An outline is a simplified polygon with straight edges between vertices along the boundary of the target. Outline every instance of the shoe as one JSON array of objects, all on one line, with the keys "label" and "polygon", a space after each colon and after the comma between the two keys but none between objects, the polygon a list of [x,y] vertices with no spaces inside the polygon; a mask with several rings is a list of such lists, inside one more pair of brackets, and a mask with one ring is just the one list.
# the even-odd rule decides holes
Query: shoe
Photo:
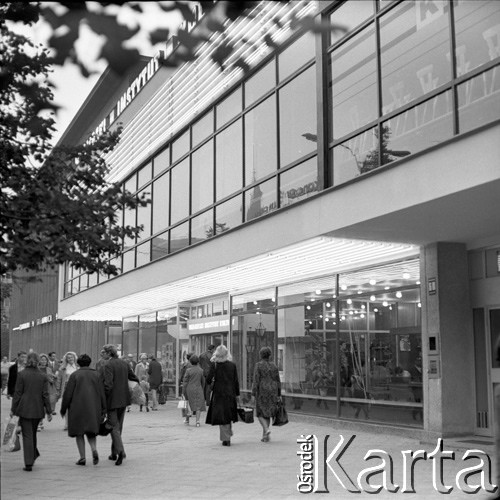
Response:
[{"label": "shoe", "polygon": [[115,464],[116,465],[118,466],[122,464],[124,458],[124,453],[122,452],[120,452],[116,461]]},{"label": "shoe", "polygon": [[93,465],[97,465],[99,462],[99,458],[98,453],[97,451],[93,451],[92,453],[93,459]]},{"label": "shoe", "polygon": [[230,446],[230,441],[222,441],[222,446]]},{"label": "shoe", "polygon": [[149,412],[150,410],[148,406],[146,406],[146,412]]},{"label": "shoe", "polygon": [[142,409],[142,405],[140,405],[140,412],[144,411]]},{"label": "shoe", "polygon": [[196,424],[196,427],[200,427],[200,423],[198,421]]},{"label": "shoe", "polygon": [[54,411],[52,413],[53,416],[58,414]]},{"label": "shoe", "polygon": [[25,471],[32,471],[32,466],[26,466],[22,469]]},{"label": "shoe", "polygon": [[86,464],[86,459],[84,458],[80,458],[76,463],[76,465],[85,466]]},{"label": "shoe", "polygon": [[118,460],[117,459],[117,455],[112,454],[108,456],[108,459],[114,461]]}]

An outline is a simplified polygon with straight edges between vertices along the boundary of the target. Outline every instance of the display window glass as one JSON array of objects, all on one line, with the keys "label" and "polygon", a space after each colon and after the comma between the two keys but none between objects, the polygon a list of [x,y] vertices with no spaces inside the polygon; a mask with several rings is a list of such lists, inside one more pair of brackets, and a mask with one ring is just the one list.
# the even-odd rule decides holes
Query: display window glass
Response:
[{"label": "display window glass", "polygon": [[216,200],[218,201],[235,192],[242,188],[243,166],[243,151],[242,120],[240,119],[219,133],[216,137]]},{"label": "display window glass", "polygon": [[154,181],[152,190],[153,194],[153,198],[152,209],[153,213],[152,228],[152,233],[154,234],[161,230],[169,226],[169,204],[170,196],[169,192],[170,182],[170,174],[166,173]]},{"label": "display window glass", "polygon": [[169,232],[167,231],[162,234],[152,239],[152,260],[154,260],[167,256],[169,252]]},{"label": "display window glass", "polygon": [[124,355],[132,354],[134,359],[138,359],[138,329],[128,329],[123,331],[123,351]]},{"label": "display window glass", "polygon": [[274,59],[268,63],[253,76],[245,82],[245,107],[248,107],[276,86],[276,64]]},{"label": "display window glass", "polygon": [[214,191],[213,187],[214,181],[214,164],[213,141],[211,140],[192,153],[191,166],[192,173],[191,176],[191,213],[195,213],[213,203],[214,199]]},{"label": "display window glass", "polygon": [[151,314],[141,315],[139,318],[139,333],[138,337],[139,345],[138,351],[139,355],[142,353],[151,354],[156,357],[156,313]]},{"label": "display window glass", "polygon": [[273,95],[245,114],[245,186],[277,170],[277,150],[276,129],[277,125],[276,114],[276,97]]},{"label": "display window glass", "polygon": [[242,194],[235,197],[215,207],[216,221],[216,234],[219,234],[242,224],[242,213],[243,209],[242,204]]},{"label": "display window glass", "polygon": [[189,214],[189,189],[190,185],[189,164],[189,158],[187,158],[171,169],[171,222],[172,224],[188,216]]},{"label": "display window glass", "polygon": [[170,230],[170,253],[172,253],[182,249],[189,245],[189,224],[190,223],[186,222]]},{"label": "display window glass", "polygon": [[319,192],[318,173],[317,158],[313,157],[305,162],[287,171],[280,175],[280,207],[287,206],[307,198]]},{"label": "display window glass", "polygon": [[268,181],[255,186],[245,192],[245,220],[248,221],[269,213],[277,209],[276,188],[276,178],[273,178]]},{"label": "display window glass", "polygon": [[232,119],[238,115],[242,110],[242,91],[240,86],[232,94],[216,106],[216,118],[217,128],[219,128],[227,123]]},{"label": "display window glass", "polygon": [[214,235],[213,228],[213,210],[208,210],[200,215],[191,219],[191,244],[206,240]]},{"label": "display window glass", "polygon": [[214,129],[214,115],[213,110],[211,110],[206,114],[192,126],[192,147],[195,147],[206,138],[213,133]]},{"label": "display window glass", "polygon": [[450,81],[451,77],[451,64],[448,57],[450,45],[449,25],[448,14],[443,2],[438,8],[428,9],[427,2],[413,1],[404,1],[386,13],[381,19],[380,38],[381,42],[382,108],[384,114],[391,112],[402,106],[431,92],[438,87]]},{"label": "display window glass", "polygon": [[338,139],[376,119],[378,115],[378,109],[375,32],[372,24],[332,52],[330,59],[330,114],[332,123],[330,139]]},{"label": "display window glass", "polygon": [[280,54],[278,56],[278,62],[279,82],[284,80],[308,62],[315,57],[315,42],[316,38],[314,33],[306,33],[288,47]]},{"label": "display window glass", "polygon": [[317,149],[317,114],[316,91],[316,67],[312,66],[279,90],[280,114],[280,165],[283,167]]}]

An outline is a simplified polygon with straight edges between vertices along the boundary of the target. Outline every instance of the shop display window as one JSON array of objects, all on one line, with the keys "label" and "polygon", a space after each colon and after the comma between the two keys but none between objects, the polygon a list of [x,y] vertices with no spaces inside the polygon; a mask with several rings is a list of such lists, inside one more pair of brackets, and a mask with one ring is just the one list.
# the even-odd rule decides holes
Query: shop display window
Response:
[{"label": "shop display window", "polygon": [[369,123],[378,117],[378,110],[375,31],[372,24],[346,42],[333,52],[330,58],[330,83],[331,101],[330,105],[333,134],[331,138],[338,139],[359,128]]},{"label": "shop display window", "polygon": [[285,166],[317,149],[317,121],[316,84],[316,67],[313,65],[279,90],[280,114],[280,167]]},{"label": "shop display window", "polygon": [[156,357],[156,312],[151,314],[141,315],[139,319],[138,352],[140,356],[141,353],[152,354]]},{"label": "shop display window", "polygon": [[214,200],[214,165],[213,142],[214,141],[210,140],[194,152],[191,157],[191,213],[193,214],[206,207],[212,204]]}]

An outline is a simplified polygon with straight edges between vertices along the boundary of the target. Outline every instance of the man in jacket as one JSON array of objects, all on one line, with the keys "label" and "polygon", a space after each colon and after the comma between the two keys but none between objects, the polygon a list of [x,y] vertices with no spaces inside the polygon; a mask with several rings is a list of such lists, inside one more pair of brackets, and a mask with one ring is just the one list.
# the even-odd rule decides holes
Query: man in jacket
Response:
[{"label": "man in jacket", "polygon": [[106,361],[103,372],[104,376],[104,385],[107,407],[108,419],[113,427],[111,434],[112,443],[110,460],[115,460],[115,465],[121,465],[126,456],[121,436],[126,408],[131,404],[131,399],[128,384],[129,380],[138,382],[138,379],[130,367],[127,362],[118,358],[117,348],[114,345],[108,344],[103,347],[103,356]]},{"label": "man in jacket", "polygon": [[153,402],[152,410],[157,412],[158,408],[158,390],[162,382],[162,369],[161,365],[151,353],[148,357],[149,366],[148,371],[150,388]]},{"label": "man in jacket", "polygon": [[33,352],[26,356],[26,367],[17,374],[17,379],[11,409],[10,416],[15,415],[19,417],[19,424],[22,430],[23,448],[25,466],[23,470],[30,472],[35,461],[40,455],[37,446],[37,430],[40,420],[44,418],[45,412],[49,422],[52,418],[51,405],[48,390],[48,377],[38,369],[39,359],[38,353]]},{"label": "man in jacket", "polygon": [[19,351],[16,361],[13,363],[9,369],[8,383],[7,388],[7,396],[9,399],[14,396],[14,394],[17,378],[19,373],[24,370],[27,360],[27,353],[24,351]]}]

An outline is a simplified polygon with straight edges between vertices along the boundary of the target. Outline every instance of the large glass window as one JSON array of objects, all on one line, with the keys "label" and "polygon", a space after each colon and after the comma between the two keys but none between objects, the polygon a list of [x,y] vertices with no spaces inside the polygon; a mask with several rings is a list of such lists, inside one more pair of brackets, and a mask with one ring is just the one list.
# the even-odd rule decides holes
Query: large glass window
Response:
[{"label": "large glass window", "polygon": [[485,1],[481,0],[469,1],[454,2],[455,14],[456,52],[457,76],[461,76],[477,67],[494,59],[500,57],[500,3],[495,0]]},{"label": "large glass window", "polygon": [[306,33],[281,53],[278,57],[278,62],[279,80],[282,81],[309,61],[315,56],[315,35],[312,33]]},{"label": "large glass window", "polygon": [[315,66],[312,66],[297,77],[280,90],[279,94],[280,110],[280,165],[284,166],[315,150],[317,146],[317,122]]},{"label": "large glass window", "polygon": [[[354,2],[350,1],[346,2],[333,12],[333,13],[330,17],[330,23],[334,26],[340,26],[344,28],[349,32],[373,15],[373,6],[374,4],[372,0],[358,0]],[[334,30],[331,34],[331,43],[335,42],[346,35],[342,30]]]},{"label": "large glass window", "polygon": [[189,158],[187,158],[171,169],[171,181],[172,185],[171,192],[171,222],[172,224],[188,216],[189,214],[189,182],[190,178],[189,173]]},{"label": "large glass window", "polygon": [[152,239],[152,260],[155,260],[164,257],[170,252],[168,250],[169,246],[168,241],[169,235],[168,231]]},{"label": "large glass window", "polygon": [[192,126],[192,147],[195,147],[213,132],[214,127],[213,110],[212,110],[206,114]]},{"label": "large glass window", "polygon": [[191,209],[191,213],[195,213],[213,203],[214,195],[213,191],[214,175],[213,146],[213,141],[211,140],[192,154],[192,167],[191,184],[192,188]]},{"label": "large glass window", "polygon": [[245,115],[245,186],[277,170],[276,115],[276,100],[273,95],[253,109]]},{"label": "large glass window", "polygon": [[216,200],[218,201],[235,192],[242,188],[243,166],[242,131],[242,121],[240,119],[217,135],[216,140]]},{"label": "large glass window", "polygon": [[153,212],[152,232],[154,234],[169,226],[169,188],[170,184],[169,179],[169,173],[167,173],[153,182],[153,204],[152,208]]},{"label": "large glass window", "polygon": [[[151,235],[151,216],[152,204],[148,203],[146,206],[137,206],[137,222],[138,226],[143,226],[143,230],[139,233],[137,237],[137,242],[147,238]],[[151,199],[151,187],[148,187],[142,191],[138,193],[138,196],[146,195],[146,199]]]},{"label": "large glass window", "polygon": [[139,170],[138,175],[138,187],[139,189],[145,185],[145,184],[151,180],[152,176],[152,163],[150,162],[147,164]]},{"label": "large glass window", "polygon": [[[123,221],[124,227],[129,226],[135,228],[136,226],[136,209],[130,209],[126,207],[124,210],[124,223]],[[136,240],[135,236],[126,236],[124,239],[124,249],[128,248],[134,245]]]},{"label": "large glass window", "polygon": [[274,88],[276,84],[276,70],[275,59],[268,63],[253,76],[249,80],[245,82],[245,106],[248,107],[270,90]]},{"label": "large glass window", "polygon": [[123,271],[124,273],[128,271],[133,270],[135,267],[135,248],[124,253],[123,254],[123,260],[122,265]]},{"label": "large glass window", "polygon": [[178,138],[173,142],[172,147],[172,162],[175,162],[183,156],[189,151],[190,145],[190,139],[189,130],[187,130]]},{"label": "large glass window", "polygon": [[238,114],[242,112],[242,94],[241,87],[240,87],[216,107],[216,116],[217,128],[222,126],[232,119]]},{"label": "large glass window", "polygon": [[383,112],[388,113],[407,103],[428,93],[450,80],[451,76],[451,65],[447,56],[449,52],[449,27],[448,16],[444,9],[444,2],[434,8],[429,8],[428,2],[412,1],[406,1],[401,3],[382,17],[380,34],[381,48]]},{"label": "large glass window", "polygon": [[268,181],[253,187],[245,193],[246,221],[248,221],[271,212],[277,209],[276,190],[276,178],[273,178]]},{"label": "large glass window", "polygon": [[139,346],[138,350],[139,354],[142,353],[156,355],[156,312],[151,314],[141,315],[139,318]]},{"label": "large glass window", "polygon": [[213,209],[205,212],[198,216],[191,219],[191,244],[194,244],[200,241],[206,240],[214,235],[213,230]]},{"label": "large glass window", "polygon": [[138,338],[138,332],[137,328],[124,330],[123,335],[123,351],[124,355],[132,354],[134,359],[138,359],[138,344],[137,346]]},{"label": "large glass window", "polygon": [[154,172],[153,170],[153,176],[156,176],[170,166],[170,149],[171,148],[167,147],[159,154],[154,158],[153,163]]},{"label": "large glass window", "polygon": [[237,226],[242,223],[242,196],[239,195],[217,206],[216,207],[216,234],[219,234]]},{"label": "large glass window", "polygon": [[374,27],[370,26],[341,46],[333,53],[330,60],[331,72],[331,110],[333,138],[337,139],[359,128],[377,118],[378,114],[377,81],[375,51],[375,40]]},{"label": "large glass window", "polygon": [[170,254],[177,251],[188,246],[189,244],[189,221],[182,224],[170,230]]},{"label": "large glass window", "polygon": [[287,171],[280,175],[280,207],[287,206],[299,201],[303,200],[319,191],[318,176],[317,158],[315,157]]}]

